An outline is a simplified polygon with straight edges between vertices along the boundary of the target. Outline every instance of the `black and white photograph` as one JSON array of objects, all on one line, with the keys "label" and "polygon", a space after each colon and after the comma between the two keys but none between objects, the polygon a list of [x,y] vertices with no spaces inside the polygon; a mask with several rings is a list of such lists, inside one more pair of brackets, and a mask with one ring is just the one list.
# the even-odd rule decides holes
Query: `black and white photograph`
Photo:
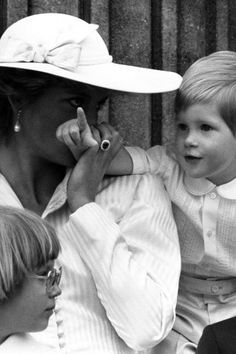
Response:
[{"label": "black and white photograph", "polygon": [[236,0],[0,0],[0,354],[236,354]]}]

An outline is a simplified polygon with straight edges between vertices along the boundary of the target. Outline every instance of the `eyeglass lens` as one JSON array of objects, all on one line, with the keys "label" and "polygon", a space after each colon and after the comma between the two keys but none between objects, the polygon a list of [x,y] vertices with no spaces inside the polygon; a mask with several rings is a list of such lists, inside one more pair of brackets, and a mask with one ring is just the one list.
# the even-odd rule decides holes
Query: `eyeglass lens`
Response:
[{"label": "eyeglass lens", "polygon": [[47,289],[49,289],[53,286],[55,285],[59,285],[61,278],[62,271],[62,267],[61,266],[58,270],[56,269],[51,270],[48,276],[46,285],[47,287]]}]

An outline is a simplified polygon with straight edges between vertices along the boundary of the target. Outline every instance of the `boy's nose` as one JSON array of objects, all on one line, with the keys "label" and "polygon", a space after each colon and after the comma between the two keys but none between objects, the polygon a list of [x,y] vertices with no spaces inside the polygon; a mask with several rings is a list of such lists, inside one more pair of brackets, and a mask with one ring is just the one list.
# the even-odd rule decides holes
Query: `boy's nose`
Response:
[{"label": "boy's nose", "polygon": [[198,146],[198,143],[197,138],[195,134],[190,132],[186,137],[184,143],[185,147],[194,146],[192,147]]},{"label": "boy's nose", "polygon": [[60,286],[56,284],[54,284],[51,288],[49,292],[49,297],[53,298],[58,296],[61,295],[62,292]]}]

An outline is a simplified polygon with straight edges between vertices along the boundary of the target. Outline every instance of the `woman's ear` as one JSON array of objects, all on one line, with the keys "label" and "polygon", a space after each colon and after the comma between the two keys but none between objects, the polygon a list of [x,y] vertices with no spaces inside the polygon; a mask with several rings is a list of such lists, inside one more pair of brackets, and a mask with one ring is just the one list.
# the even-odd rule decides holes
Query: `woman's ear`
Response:
[{"label": "woman's ear", "polygon": [[17,114],[18,111],[21,110],[25,102],[25,101],[22,96],[16,95],[10,95],[12,96],[8,96],[8,100],[12,109],[12,111],[15,113],[13,114]]},{"label": "woman's ear", "polygon": [[12,96],[8,96],[8,100],[11,107],[13,113],[12,120],[13,125],[13,129],[15,133],[19,133],[21,130],[21,118],[22,108],[24,104],[24,99],[23,101],[22,96],[16,95]]}]

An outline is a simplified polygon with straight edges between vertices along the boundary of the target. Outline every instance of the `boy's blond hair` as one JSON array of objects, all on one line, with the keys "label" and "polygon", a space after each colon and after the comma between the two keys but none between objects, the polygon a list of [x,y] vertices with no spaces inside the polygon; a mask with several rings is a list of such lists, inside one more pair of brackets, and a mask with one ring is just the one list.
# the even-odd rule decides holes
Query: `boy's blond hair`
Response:
[{"label": "boy's blond hair", "polygon": [[200,103],[202,104],[207,103],[216,104],[220,115],[229,127],[233,133],[235,133],[236,123],[236,53],[232,51],[218,51],[200,59],[191,65],[184,75],[182,83],[177,93],[175,105],[177,114],[181,111],[186,109],[192,105]]},{"label": "boy's blond hair", "polygon": [[0,301],[7,299],[13,295],[18,287],[22,284],[27,274],[36,273],[39,268],[45,265],[51,260],[56,259],[60,250],[60,245],[56,234],[53,228],[49,224],[34,213],[27,210],[23,210],[11,207],[6,207],[0,206]]}]

